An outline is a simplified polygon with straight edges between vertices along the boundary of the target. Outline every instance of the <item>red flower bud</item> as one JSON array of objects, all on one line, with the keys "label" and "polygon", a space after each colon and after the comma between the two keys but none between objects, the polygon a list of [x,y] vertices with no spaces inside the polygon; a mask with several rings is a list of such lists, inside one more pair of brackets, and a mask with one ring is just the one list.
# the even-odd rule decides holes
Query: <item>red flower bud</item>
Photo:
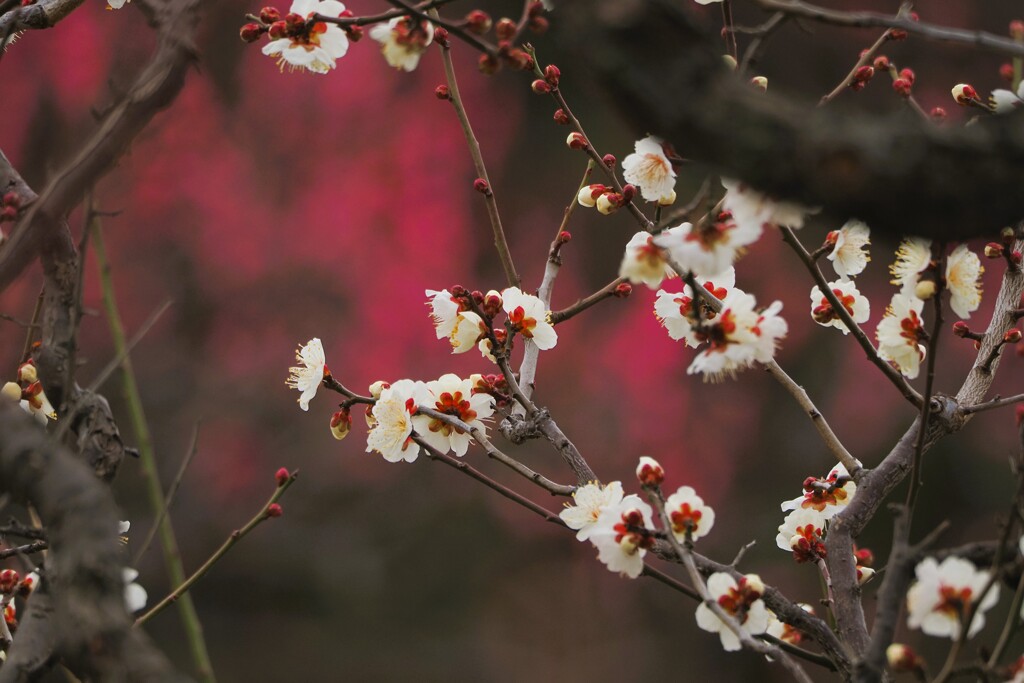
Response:
[{"label": "red flower bud", "polygon": [[305,25],[305,17],[297,13],[292,12],[286,15],[284,19],[289,28],[297,29]]},{"label": "red flower bud", "polygon": [[932,108],[929,114],[931,118],[937,121],[941,121],[945,119],[947,115],[946,110],[942,107],[937,106]]},{"label": "red flower bud", "polygon": [[443,46],[448,46],[448,30],[443,27],[438,26],[434,28],[433,36],[435,41],[439,44]]},{"label": "red flower bud", "polygon": [[551,89],[551,85],[547,81],[540,79],[535,79],[531,84],[531,88],[534,93],[539,94],[546,94],[550,93]]},{"label": "red flower bud", "polygon": [[477,178],[474,182],[474,189],[478,192],[485,194],[489,194],[490,190],[488,182],[482,178]]},{"label": "red flower bud", "polygon": [[890,67],[890,62],[888,57],[884,55],[876,56],[873,62],[873,68],[877,71],[887,71]]},{"label": "red flower bud", "polygon": [[571,241],[572,235],[567,231],[562,230],[557,237],[557,241],[563,244]]},{"label": "red flower bud", "polygon": [[1009,35],[1015,39],[1024,39],[1024,21],[1018,19],[1010,22],[1009,27]]},{"label": "red flower bud", "polygon": [[259,15],[260,21],[266,24],[271,24],[282,19],[279,10],[275,7],[268,6],[261,9]]},{"label": "red flower bud", "polygon": [[281,467],[283,468],[279,468],[275,474],[275,478],[278,486],[282,486],[287,482],[290,477],[290,474],[287,468]]},{"label": "red flower bud", "polygon": [[499,63],[497,59],[490,55],[484,54],[480,56],[478,63],[478,70],[485,75],[492,75],[499,69]]},{"label": "red flower bud", "polygon": [[899,77],[906,80],[910,82],[911,86],[915,82],[916,78],[915,72],[909,68],[905,68],[899,71]]},{"label": "red flower bud", "polygon": [[561,125],[567,125],[571,123],[570,119],[563,109],[561,108],[555,111],[553,118],[555,122]]},{"label": "red flower bud", "polygon": [[436,99],[443,100],[450,100],[450,91],[447,85],[442,84],[437,86],[434,91]]},{"label": "red flower bud", "polygon": [[1015,417],[1017,426],[1020,427],[1022,420],[1024,420],[1024,405],[1018,404],[1015,409]]},{"label": "red flower bud", "polygon": [[903,97],[910,97],[911,91],[912,83],[904,78],[898,78],[893,83],[893,88],[896,93]]},{"label": "red flower bud", "polygon": [[616,165],[617,161],[616,157],[610,153],[602,156],[602,161],[607,167],[612,168]]},{"label": "red flower bud", "polygon": [[516,28],[516,22],[508,18],[501,18],[495,26],[495,34],[499,41],[509,41],[515,36]]},{"label": "red flower bud", "polygon": [[627,282],[618,284],[614,291],[614,296],[621,298],[625,298],[631,295],[632,289],[632,285]]},{"label": "red flower bud", "polygon": [[1014,76],[1014,71],[1013,67],[1011,63],[1004,63],[1000,66],[999,71],[1000,76],[1005,82],[1012,83]]},{"label": "red flower bud", "polygon": [[532,57],[527,53],[520,49],[511,49],[506,55],[506,59],[511,67],[521,70],[532,70],[534,65]]},{"label": "red flower bud", "polygon": [[241,38],[244,42],[249,43],[257,41],[264,31],[263,27],[255,22],[251,22],[242,26],[239,32]]},{"label": "red flower bud", "polygon": [[623,187],[622,196],[625,204],[631,201],[635,196],[636,192],[636,188],[632,184],[628,184]]},{"label": "red flower bud", "polygon": [[271,24],[268,31],[270,38],[275,39],[279,39],[287,36],[288,28],[285,21],[278,21]]},{"label": "red flower bud", "polygon": [[967,337],[971,332],[969,327],[967,323],[963,321],[958,321],[952,325],[953,334],[958,337],[963,338]]},{"label": "red flower bud", "polygon": [[988,243],[984,248],[984,255],[988,258],[1002,258],[1004,251],[1003,245],[994,242],[992,243]]},{"label": "red flower bud", "polygon": [[567,137],[566,143],[570,149],[584,149],[589,145],[586,139],[580,132],[573,132]]},{"label": "red flower bud", "polygon": [[549,27],[549,22],[546,17],[539,16],[535,17],[531,17],[528,22],[529,29],[535,33],[541,34],[547,31]]},{"label": "red flower bud", "polygon": [[493,22],[489,14],[481,10],[477,9],[470,12],[466,17],[467,28],[471,31],[478,34],[485,34],[491,29]]},{"label": "red flower bud", "polygon": [[266,509],[265,513],[267,517],[279,517],[283,514],[283,510],[280,505],[276,503],[271,503]]},{"label": "red flower bud", "polygon": [[865,65],[858,68],[854,75],[854,81],[861,82],[869,81],[875,74],[875,70],[873,66]]},{"label": "red flower bud", "polygon": [[1012,328],[1005,333],[1003,340],[1006,343],[1015,343],[1020,342],[1022,338],[1022,334],[1020,330],[1015,328]]},{"label": "red flower bud", "polygon": [[552,64],[553,65],[547,65],[544,70],[544,78],[553,86],[558,86],[560,79],[560,71],[558,67]]},{"label": "red flower bud", "polygon": [[0,222],[8,221],[12,222],[16,220],[18,213],[18,209],[13,206],[5,206],[0,213]]},{"label": "red flower bud", "polygon": [[20,208],[21,202],[20,195],[12,191],[13,192],[7,192],[3,197],[3,204],[17,208]]}]

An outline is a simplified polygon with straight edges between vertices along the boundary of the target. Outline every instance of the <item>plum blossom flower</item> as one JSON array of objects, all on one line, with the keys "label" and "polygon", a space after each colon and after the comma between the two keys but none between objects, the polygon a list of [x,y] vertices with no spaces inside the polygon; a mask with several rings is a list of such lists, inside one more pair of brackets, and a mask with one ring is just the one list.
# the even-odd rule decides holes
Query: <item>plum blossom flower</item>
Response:
[{"label": "plum blossom flower", "polygon": [[602,512],[606,508],[618,505],[622,501],[624,494],[620,481],[614,481],[603,487],[599,482],[591,482],[576,489],[572,494],[574,505],[566,504],[565,508],[560,512],[559,516],[568,527],[577,531],[576,538],[581,542],[589,539]]},{"label": "plum blossom flower", "polygon": [[918,377],[921,361],[925,358],[926,347],[919,342],[924,338],[925,331],[920,316],[925,302],[921,300],[904,290],[892,297],[891,302],[877,328],[876,335],[879,357],[889,362],[907,378],[912,379]]},{"label": "plum blossom flower", "polygon": [[[860,293],[855,283],[851,280],[828,283],[829,287],[849,314],[854,322],[859,324],[867,321],[870,315],[870,301]],[[819,325],[834,327],[842,331],[844,335],[849,334],[849,329],[816,284],[811,291],[811,316]]]},{"label": "plum blossom flower", "polygon": [[[654,306],[655,315],[668,332],[669,336],[674,340],[683,340],[686,345],[695,348],[701,343],[696,331],[700,326],[694,306],[693,293],[689,285],[684,285],[682,292],[670,292],[663,290],[658,290]],[[727,305],[733,293],[741,290],[735,290],[735,268],[731,268],[710,279],[696,278],[697,282],[710,294]],[[700,321],[710,320],[717,316],[717,312],[707,306],[705,300],[700,300]]]},{"label": "plum blossom flower", "polygon": [[326,364],[324,350],[320,338],[313,338],[297,350],[296,359],[303,365],[289,368],[290,375],[286,381],[286,385],[301,392],[298,402],[300,407],[303,411],[308,411],[310,402],[315,396],[320,385],[325,377],[329,376],[330,372]]},{"label": "plum blossom flower", "polygon": [[431,309],[431,317],[434,323],[437,340],[449,337],[456,324],[458,315],[461,311],[466,310],[464,305],[458,300],[446,289],[438,291],[428,289],[424,291],[428,299],[427,304]]},{"label": "plum blossom flower", "polygon": [[544,304],[538,297],[523,293],[518,287],[511,287],[502,291],[503,308],[508,315],[509,320],[519,333],[524,337],[533,340],[539,350],[547,350],[553,348],[557,342],[557,334],[550,322],[550,311],[546,310]]},{"label": "plum blossom flower", "polygon": [[[486,425],[481,421],[493,415],[494,397],[484,393],[473,393],[471,381],[450,373],[426,384],[430,396],[422,404],[442,413],[456,417],[470,427],[479,429],[482,433],[486,431]],[[419,431],[423,440],[441,452],[446,453],[450,450],[460,457],[464,456],[472,439],[469,433],[438,419],[425,416],[427,420],[424,428]]]},{"label": "plum blossom flower", "polygon": [[776,542],[779,548],[788,552],[792,552],[795,560],[799,563],[818,560],[826,556],[824,542],[826,518],[823,513],[811,507],[799,507],[788,515],[779,527]]},{"label": "plum blossom flower", "polygon": [[411,437],[415,426],[421,436],[426,430],[421,427],[431,418],[416,414],[419,405],[428,403],[430,395],[425,383],[404,379],[395,382],[383,389],[371,412],[374,421],[368,434],[366,452],[375,451],[382,455],[388,462],[414,462],[419,455],[420,447]]},{"label": "plum blossom flower", "polygon": [[747,246],[757,241],[762,232],[761,224],[756,222],[741,223],[733,219],[731,214],[724,212],[717,217],[695,227],[690,223],[684,223],[661,233],[654,238],[654,243],[668,251],[671,258],[681,268],[692,272],[699,277],[710,278],[728,269],[743,252]]},{"label": "plum blossom flower", "polygon": [[778,314],[782,307],[782,303],[777,301],[760,314],[755,310],[756,302],[752,295],[737,291],[715,319],[702,325],[697,334],[699,340],[709,343],[707,347],[696,357],[688,369],[688,374],[703,373],[705,380],[718,381],[727,375],[732,377],[739,370],[752,366],[756,362],[766,363],[772,360],[779,341],[787,333],[788,325]]},{"label": "plum blossom flower", "polygon": [[622,262],[620,266],[619,277],[628,279],[631,283],[636,284],[642,283],[653,289],[657,288],[665,278],[670,278],[676,275],[668,264],[663,250],[654,243],[655,237],[644,231],[640,231],[634,235],[626,246]]},{"label": "plum blossom flower", "polygon": [[901,291],[913,293],[922,272],[929,267],[931,260],[931,240],[916,237],[906,239],[901,243],[896,253],[897,260],[890,266],[890,271],[893,277],[891,283],[901,287]]},{"label": "plum blossom flower", "polygon": [[980,306],[981,296],[981,285],[980,278],[984,270],[978,256],[967,248],[966,244],[961,244],[948,256],[946,267],[946,285],[951,295],[950,304],[953,311],[960,317],[965,319]]},{"label": "plum blossom flower", "polygon": [[[803,639],[803,635],[800,630],[778,619],[774,612],[769,609],[769,623],[765,633],[774,637],[779,640],[795,645],[800,644]],[[798,607],[811,614],[814,614],[814,607],[806,603],[797,603]]]},{"label": "plum blossom flower", "polygon": [[[336,66],[336,61],[347,53],[349,42],[345,32],[338,26],[324,22],[316,22],[311,27],[301,22],[290,22],[286,20],[278,23],[286,27],[282,31],[283,35],[265,45],[262,50],[263,54],[277,58],[282,71],[286,65],[291,69],[299,68],[308,70],[314,73],[325,74]],[[336,0],[294,0],[289,13],[306,21],[313,13],[328,16],[340,16],[345,9],[344,5]],[[270,35],[279,35],[272,26]]]},{"label": "plum blossom flower", "polygon": [[[764,585],[757,575],[751,574],[741,578],[739,584],[729,573],[717,572],[708,577],[707,586],[710,595],[728,615],[732,616],[748,634],[755,635],[765,633],[769,624],[769,613],[761,597],[764,591]],[[696,622],[702,630],[718,633],[723,647],[726,651],[738,651],[742,646],[739,637],[705,604],[701,602],[696,611]]]},{"label": "plum blossom flower", "polygon": [[425,21],[420,22],[409,17],[395,17],[385,24],[378,24],[372,27],[369,32],[370,37],[381,44],[381,50],[388,64],[394,68],[410,72],[416,69],[421,56],[432,42],[434,30],[433,25]]},{"label": "plum blossom flower", "polygon": [[678,540],[685,541],[689,533],[689,540],[695,541],[709,533],[714,524],[715,518],[714,510],[704,502],[691,486],[683,486],[667,498],[665,508],[672,526],[671,530]]},{"label": "plum blossom flower", "polygon": [[146,590],[139,584],[134,581],[138,576],[138,570],[126,567],[122,569],[122,574],[124,585],[124,599],[126,610],[130,613],[137,612],[145,607],[148,597]]},{"label": "plum blossom flower", "polygon": [[649,136],[641,140],[636,141],[634,153],[628,155],[622,162],[623,176],[626,181],[640,188],[643,199],[653,202],[665,202],[673,196],[676,174],[664,150],[662,140],[654,136]]},{"label": "plum blossom flower", "polygon": [[[927,558],[915,567],[916,582],[909,589],[907,595],[908,626],[932,636],[958,638],[962,628],[961,620],[970,605],[978,601],[989,579],[989,571],[978,570],[970,561],[951,555],[938,564],[934,558]],[[997,582],[990,589],[978,605],[968,631],[968,637],[972,637],[984,627],[984,613],[998,601],[999,587]]]},{"label": "plum blossom flower", "polygon": [[[131,1],[129,0],[108,0],[107,4],[109,9],[117,10],[122,8],[126,3]],[[993,96],[996,95],[994,91]]]},{"label": "plum blossom flower", "polygon": [[727,191],[723,201],[723,208],[731,213],[739,225],[755,225],[759,228],[765,225],[774,225],[795,228],[802,228],[806,214],[816,213],[818,209],[809,208],[793,202],[778,201],[741,182],[722,178],[722,184]]},{"label": "plum blossom flower", "polygon": [[803,483],[804,493],[796,498],[782,503],[781,508],[784,512],[800,509],[811,509],[822,515],[823,519],[829,519],[839,512],[849,503],[856,492],[856,485],[845,466],[840,462],[823,478],[808,477]]},{"label": "plum blossom flower", "polygon": [[1024,105],[1024,81],[1022,81],[1016,92],[1004,89],[997,89],[991,92],[990,101],[996,113],[1008,113]]},{"label": "plum blossom flower", "polygon": [[840,279],[844,281],[859,274],[863,271],[870,260],[870,256],[865,248],[870,244],[870,231],[867,225],[860,221],[850,220],[838,230],[829,233],[828,240],[834,244],[827,258],[833,263],[833,267]]},{"label": "plum blossom flower", "polygon": [[636,495],[632,494],[625,497],[618,503],[604,508],[590,533],[589,540],[598,550],[598,559],[607,566],[609,570],[631,578],[636,578],[642,573],[644,564],[643,559],[647,551],[653,544],[653,536],[646,531],[653,528],[651,508]]}]

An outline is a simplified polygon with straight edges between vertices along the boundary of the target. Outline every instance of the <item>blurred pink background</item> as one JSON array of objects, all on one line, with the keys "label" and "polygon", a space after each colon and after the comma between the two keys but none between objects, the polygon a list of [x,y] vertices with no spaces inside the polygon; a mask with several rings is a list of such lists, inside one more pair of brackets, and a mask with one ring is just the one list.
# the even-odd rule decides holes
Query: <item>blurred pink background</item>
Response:
[{"label": "blurred pink background", "polygon": [[[318,335],[338,380],[360,392],[373,381],[493,371],[475,352],[455,357],[434,337],[422,292],[458,284],[482,291],[504,285],[471,162],[453,111],[432,93],[443,77],[438,53],[430,51],[413,74],[393,72],[368,38],[354,45],[329,76],[279,72],[274,61],[236,38],[245,14],[260,7],[232,0],[204,8],[200,65],[171,109],[158,116],[96,193],[99,208],[120,213],[104,222],[118,296],[129,336],[169,297],[175,303],[133,353],[165,483],[172,477],[200,420],[199,450],[172,511],[187,571],[195,568],[264,502],[280,465],[303,472],[283,501],[284,517],[257,530],[193,589],[220,680],[618,680],[685,671],[695,680],[783,676],[753,654],[726,655],[693,621],[694,603],[650,581],[618,579],[597,562],[595,550],[451,470],[428,461],[393,465],[365,451],[365,429],[358,418],[349,439],[336,443],[327,429],[335,398],[323,390],[304,414],[284,382],[296,345]],[[693,354],[668,338],[652,315],[653,292],[639,285],[628,300],[612,300],[558,328],[560,344],[541,356],[537,394],[603,479],[630,482],[638,455],[653,455],[667,467],[669,485],[692,484],[717,511],[717,526],[700,550],[726,563],[751,539],[758,543],[741,565],[806,602],[818,600],[818,578],[773,546],[782,500],[796,496],[804,476],[825,474],[833,464],[809,422],[782,388],[756,369],[717,386],[685,375]],[[92,115],[150,54],[152,38],[138,10],[105,11],[103,0],[91,0],[54,30],[33,32],[12,47],[1,63],[0,147],[36,188],[91,129]],[[474,53],[457,42],[454,54],[467,107],[487,162],[524,287],[538,286],[550,240],[586,166],[583,154],[566,149],[550,100],[530,94],[528,76],[506,70],[489,79],[476,73]],[[809,320],[809,279],[775,233],[767,233],[738,265],[738,284],[766,304],[780,298],[791,329],[778,360],[808,391],[849,449],[869,466],[881,459],[914,416],[851,339]],[[1014,450],[1012,412],[986,413],[928,455],[917,530],[922,534],[946,517],[955,521],[946,542],[995,536],[995,519],[1012,495],[1005,462]],[[772,38],[758,72],[769,77],[770,91],[814,101],[841,79],[877,31],[789,26]],[[608,218],[582,208],[574,215],[554,298],[558,309],[612,280],[634,225],[625,211]],[[998,86],[999,57],[912,38],[884,49],[900,65],[916,69],[915,94],[924,106],[944,105],[955,122],[964,118],[947,93],[956,82],[969,81],[984,93]],[[561,52],[557,10],[549,34],[531,37],[543,61],[561,66],[563,91],[600,151],[624,158],[641,132],[614,120],[583,60]],[[136,461],[126,461],[114,487],[137,544],[152,523]],[[935,8],[928,20],[1004,33],[1010,11],[989,3]],[[887,274],[894,244],[875,241],[870,267],[857,281],[872,300],[871,335],[893,290]],[[80,381],[87,383],[113,355],[106,321],[96,314],[82,323]],[[954,392],[974,356],[968,344],[947,334],[942,343],[938,388]],[[887,83],[876,78],[862,94],[845,93],[831,106],[893,112],[902,107]],[[0,311],[28,319],[41,281],[37,265],[0,297]],[[190,666],[177,615],[168,609],[149,630],[186,672]],[[547,444],[533,442],[509,451],[560,482],[572,479]],[[473,450],[469,462],[555,511],[561,506]],[[23,340],[21,329],[0,320],[0,367],[13,376]],[[169,588],[154,547],[138,569],[153,602]],[[884,562],[891,528],[883,512],[863,540]],[[985,326],[1001,267],[991,261],[982,308],[969,322]],[[1004,394],[1021,391],[1021,361],[1010,358],[996,387]],[[676,185],[682,202],[692,196],[707,170],[689,164]],[[116,381],[105,385],[127,442],[134,443]],[[88,259],[85,305],[101,310],[95,264]],[[815,247],[835,225],[816,220],[800,234]],[[518,2],[483,4],[495,17],[519,15]],[[352,2],[356,14],[383,11],[385,2]],[[740,3],[737,22],[752,25],[763,18]],[[864,2],[863,7],[893,12],[895,2]],[[718,26],[718,9],[693,7]]]}]

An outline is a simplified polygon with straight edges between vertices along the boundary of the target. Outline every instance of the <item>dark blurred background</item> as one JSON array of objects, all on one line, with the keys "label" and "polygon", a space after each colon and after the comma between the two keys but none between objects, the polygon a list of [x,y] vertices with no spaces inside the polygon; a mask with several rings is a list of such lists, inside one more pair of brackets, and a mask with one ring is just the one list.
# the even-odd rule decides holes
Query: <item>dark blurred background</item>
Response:
[{"label": "dark blurred background", "polygon": [[[366,449],[361,418],[341,444],[328,431],[334,396],[322,391],[304,414],[283,384],[297,344],[319,335],[334,375],[358,391],[374,381],[491,371],[476,353],[454,356],[433,335],[422,291],[460,284],[485,291],[504,282],[455,113],[432,93],[443,77],[438,53],[430,51],[412,75],[390,70],[369,38],[354,45],[329,76],[278,72],[273,60],[237,40],[238,27],[259,5],[226,0],[204,8],[199,67],[172,108],[158,117],[95,192],[100,209],[119,212],[104,222],[115,282],[129,336],[169,297],[174,305],[132,353],[166,485],[172,478],[200,421],[199,449],[172,511],[187,571],[196,567],[263,503],[280,465],[303,472],[283,501],[285,516],[250,535],[193,589],[220,680],[514,680],[607,681],[679,673],[694,680],[783,679],[781,670],[748,653],[725,655],[715,636],[696,629],[693,602],[651,581],[618,579],[596,561],[596,550],[447,468],[427,461],[392,466]],[[796,496],[806,475],[824,475],[834,463],[806,418],[782,388],[756,369],[717,386],[685,375],[693,354],[668,338],[652,315],[654,293],[640,285],[628,300],[612,300],[559,328],[559,346],[541,355],[537,393],[604,480],[622,479],[629,490],[638,455],[653,455],[666,466],[670,486],[692,484],[717,511],[717,525],[700,550],[727,563],[745,542],[758,541],[740,565],[802,601],[820,598],[819,578],[774,546],[780,501]],[[0,147],[37,189],[93,126],[94,116],[152,51],[152,36],[135,8],[106,12],[102,0],[91,0],[56,29],[24,36],[0,63]],[[547,248],[579,181],[586,159],[566,148],[549,99],[530,94],[528,76],[505,70],[490,78],[476,73],[474,52],[456,42],[454,54],[468,111],[484,151],[516,262],[528,289],[539,285]],[[850,339],[809,320],[809,278],[771,231],[739,263],[738,284],[764,303],[781,299],[791,328],[778,360],[805,387],[850,450],[869,466],[879,462],[914,415]],[[992,537],[1011,494],[1007,460],[1015,450],[1011,412],[992,412],[933,450],[927,460],[916,530],[920,536],[946,518],[955,522],[944,543]],[[769,77],[769,92],[813,103],[837,84],[880,31],[790,23],[772,37],[754,73]],[[912,37],[882,50],[900,66],[916,70],[915,95],[924,107],[945,106],[953,126],[967,118],[948,95],[955,83],[970,81],[983,95],[999,86],[999,56]],[[554,299],[560,308],[613,279],[634,225],[625,211],[608,218],[582,209],[574,216]],[[600,151],[624,158],[643,132],[626,129],[589,75],[585,56],[565,54],[557,10],[546,35],[531,37],[543,62],[561,67],[563,91]],[[1013,3],[922,3],[923,20],[1005,34]],[[138,544],[153,523],[136,460],[124,463],[114,490]],[[887,271],[895,244],[875,241],[870,266],[857,282],[872,300],[871,336],[893,291]],[[97,313],[82,322],[80,381],[87,384],[113,355],[106,321]],[[863,93],[843,93],[830,107],[894,113],[904,106],[885,78],[876,78]],[[937,387],[954,393],[974,354],[968,342],[943,339]],[[36,265],[0,297],[0,312],[29,319],[41,279]],[[191,667],[177,613],[169,609],[147,628],[184,670]],[[556,454],[541,442],[508,450],[558,481],[571,479]],[[158,549],[151,548],[138,568],[152,603],[169,589]],[[485,459],[475,447],[466,459],[555,511],[561,505]],[[0,320],[0,369],[14,376],[23,330]],[[891,523],[883,511],[862,540],[885,560]],[[986,326],[1001,267],[993,261],[973,327]],[[692,196],[708,169],[688,164],[678,178],[680,202]],[[1005,394],[1021,390],[1021,361],[1010,357],[995,388]],[[134,442],[116,380],[104,385],[128,443]],[[88,259],[85,305],[101,310],[95,263]],[[815,247],[836,225],[813,219],[800,235]],[[768,17],[740,0],[736,23],[753,26]],[[680,1],[716,29],[721,8]],[[479,4],[498,18],[519,15],[520,2]],[[857,8],[894,12],[899,3],[863,0]],[[385,2],[351,2],[356,14],[383,11]],[[449,8],[451,17],[478,5]]]}]

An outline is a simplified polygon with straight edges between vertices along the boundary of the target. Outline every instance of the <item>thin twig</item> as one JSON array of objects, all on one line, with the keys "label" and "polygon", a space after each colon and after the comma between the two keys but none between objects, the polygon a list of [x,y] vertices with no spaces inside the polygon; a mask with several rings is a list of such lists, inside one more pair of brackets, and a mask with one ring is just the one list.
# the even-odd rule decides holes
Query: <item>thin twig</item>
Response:
[{"label": "thin twig", "polygon": [[27,544],[3,550],[0,550],[0,561],[14,556],[34,554],[46,550],[49,546],[48,541],[40,540]]},{"label": "thin twig", "polygon": [[881,35],[868,49],[863,52],[848,74],[844,78],[833,90],[821,98],[818,104],[819,107],[828,103],[848,88],[853,81],[860,68],[871,62],[875,54],[889,38],[891,31],[887,29]]},{"label": "thin twig", "polygon": [[1003,398],[997,397],[987,402],[971,406],[962,407],[963,414],[970,414],[985,411],[1019,403],[1024,401],[1024,394],[1019,394]]},{"label": "thin twig", "polygon": [[617,278],[597,291],[582,299],[578,300],[573,304],[559,311],[553,311],[551,314],[551,325],[557,325],[574,317],[585,310],[606,299],[616,296],[616,291],[619,285],[629,281],[625,278]]}]

